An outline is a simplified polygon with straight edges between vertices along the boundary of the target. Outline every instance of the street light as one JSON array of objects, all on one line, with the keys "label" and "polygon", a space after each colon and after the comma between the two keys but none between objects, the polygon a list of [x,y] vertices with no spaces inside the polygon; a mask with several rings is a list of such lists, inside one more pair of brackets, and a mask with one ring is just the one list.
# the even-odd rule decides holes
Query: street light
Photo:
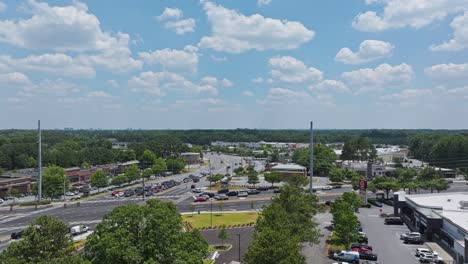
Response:
[{"label": "street light", "polygon": [[240,233],[237,234],[238,238],[238,261],[241,262],[241,244]]},{"label": "street light", "polygon": [[209,197],[211,206],[210,215],[210,226],[212,229],[213,226],[213,224],[212,221],[213,223],[212,219],[213,221],[212,217],[213,205],[212,201],[214,201],[210,198]]}]

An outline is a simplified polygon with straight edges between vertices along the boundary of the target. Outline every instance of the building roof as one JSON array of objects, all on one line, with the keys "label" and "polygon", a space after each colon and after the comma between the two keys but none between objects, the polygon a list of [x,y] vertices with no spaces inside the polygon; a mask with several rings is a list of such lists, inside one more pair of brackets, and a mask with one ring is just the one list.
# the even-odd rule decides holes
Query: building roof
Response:
[{"label": "building roof", "polygon": [[182,156],[187,155],[187,156],[190,155],[200,155],[200,153],[196,152],[187,152],[179,154]]},{"label": "building roof", "polygon": [[447,211],[445,211],[445,210],[439,214],[441,215],[441,216],[456,225],[462,228],[467,232],[468,232],[468,210]]},{"label": "building roof", "polygon": [[305,170],[306,168],[300,165],[292,163],[285,164],[281,163],[277,163],[279,164],[273,166],[272,169],[281,170]]},{"label": "building roof", "polygon": [[436,194],[426,194],[410,195],[406,195],[406,200],[409,200],[419,206],[428,208],[436,210],[461,210],[460,202],[468,201],[468,193],[438,193]]}]

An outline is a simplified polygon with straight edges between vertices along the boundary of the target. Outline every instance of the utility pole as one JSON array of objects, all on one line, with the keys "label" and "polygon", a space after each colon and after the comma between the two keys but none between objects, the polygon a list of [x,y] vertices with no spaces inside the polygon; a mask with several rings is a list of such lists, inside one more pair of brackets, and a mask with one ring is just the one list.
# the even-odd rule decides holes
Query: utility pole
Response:
[{"label": "utility pole", "polygon": [[66,190],[65,185],[66,187],[66,177],[68,176],[64,175],[63,178],[63,199],[65,203],[66,201],[66,197],[65,199],[66,195],[65,197]]},{"label": "utility pole", "polygon": [[40,203],[42,199],[42,164],[41,145],[41,133],[40,120],[38,120],[38,168],[39,172],[38,183],[38,202]]},{"label": "utility pole", "polygon": [[211,207],[210,212],[210,228],[214,227],[213,226],[213,222],[212,224],[213,220],[212,222],[213,219],[212,216],[213,204],[212,202],[214,201],[210,198]]},{"label": "utility pole", "polygon": [[241,242],[240,233],[237,234],[238,238],[238,261],[241,262]]},{"label": "utility pole", "polygon": [[309,145],[310,153],[310,184],[309,182],[310,188],[310,194],[314,193],[313,192],[313,121],[311,121],[310,124],[310,147]]},{"label": "utility pole", "polygon": [[211,163],[211,159],[209,159],[209,173],[210,177],[212,174]]}]

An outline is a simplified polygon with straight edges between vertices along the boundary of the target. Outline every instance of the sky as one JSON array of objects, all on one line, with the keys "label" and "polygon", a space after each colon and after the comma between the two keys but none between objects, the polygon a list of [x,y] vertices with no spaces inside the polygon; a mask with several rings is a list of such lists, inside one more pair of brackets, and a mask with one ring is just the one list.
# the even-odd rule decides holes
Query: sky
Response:
[{"label": "sky", "polygon": [[468,128],[468,0],[197,0],[117,1],[113,0],[79,1],[0,0],[0,128],[34,128],[40,118],[43,128],[146,129],[230,129],[234,128],[303,129],[313,120],[315,128],[330,129],[387,128],[420,128],[457,129]]}]

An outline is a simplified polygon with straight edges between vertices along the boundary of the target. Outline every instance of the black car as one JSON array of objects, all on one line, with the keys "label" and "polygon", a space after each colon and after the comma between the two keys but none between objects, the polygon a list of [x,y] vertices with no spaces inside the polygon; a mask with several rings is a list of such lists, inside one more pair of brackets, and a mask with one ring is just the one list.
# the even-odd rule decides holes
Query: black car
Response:
[{"label": "black car", "polygon": [[237,196],[238,192],[239,191],[230,191],[225,194],[228,196]]},{"label": "black car", "polygon": [[403,238],[403,242],[406,244],[422,244],[424,243],[420,236],[407,236]]},{"label": "black car", "polygon": [[359,254],[359,258],[365,260],[377,261],[378,257],[377,254],[370,252],[360,252]]},{"label": "black car", "polygon": [[220,191],[219,189],[217,193],[220,194],[225,194],[229,192],[229,189],[221,189]]},{"label": "black car", "polygon": [[257,190],[262,191],[268,191],[269,189],[269,187],[267,186],[260,186],[262,187],[258,187]]},{"label": "black car", "polygon": [[126,197],[130,197],[134,195],[136,193],[132,190],[127,190],[124,192],[124,196]]},{"label": "black car", "polygon": [[194,183],[198,182],[201,180],[197,177],[192,179]]},{"label": "black car", "polygon": [[368,237],[366,236],[361,236],[360,238],[359,236],[358,242],[363,244],[367,244],[368,242]]},{"label": "black car", "polygon": [[210,197],[211,198],[212,198],[216,195],[214,193],[210,192],[204,192],[198,195],[201,196],[205,195]]},{"label": "black car", "polygon": [[247,192],[249,195],[260,194],[260,191],[256,189],[248,189]]},{"label": "black car", "polygon": [[402,219],[398,217],[389,217],[385,219],[385,224],[390,225],[402,225],[404,224]]},{"label": "black car", "polygon": [[23,231],[19,231],[17,232],[13,232],[11,235],[11,239],[20,239],[22,237]]},{"label": "black car", "polygon": [[335,189],[339,189],[342,188],[342,185],[333,185],[334,190]]},{"label": "black car", "polygon": [[277,193],[281,193],[281,189],[279,187],[278,189],[274,189],[274,191],[272,192]]}]

